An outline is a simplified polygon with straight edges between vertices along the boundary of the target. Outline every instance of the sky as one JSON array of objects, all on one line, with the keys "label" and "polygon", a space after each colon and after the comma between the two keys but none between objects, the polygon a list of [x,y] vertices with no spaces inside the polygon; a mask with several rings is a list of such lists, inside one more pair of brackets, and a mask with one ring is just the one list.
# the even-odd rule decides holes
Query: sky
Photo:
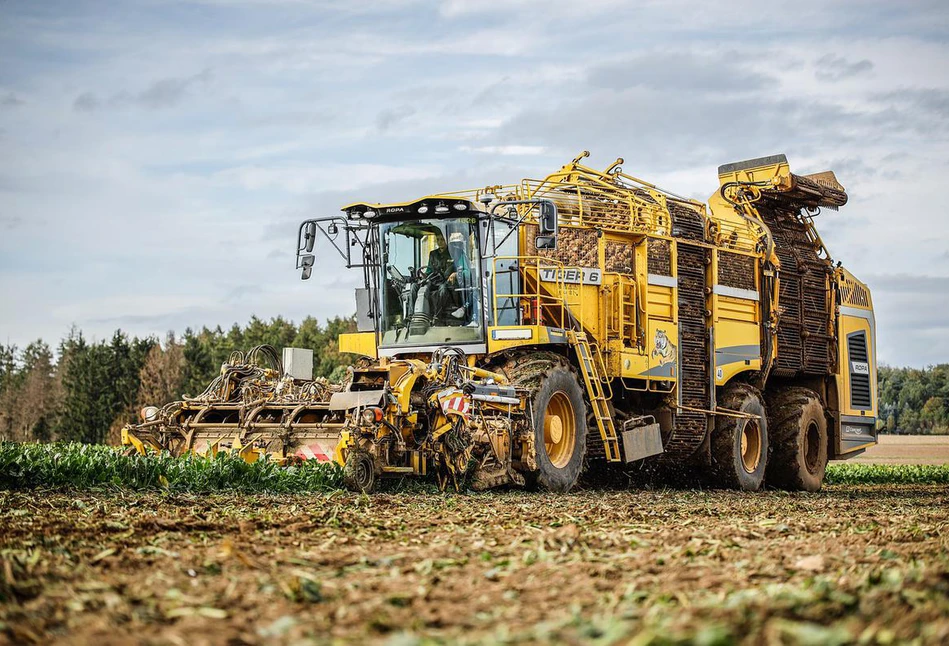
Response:
[{"label": "sky", "polygon": [[235,0],[71,2],[0,0],[0,342],[23,345],[39,337],[55,345],[74,325],[92,339],[109,338],[117,327],[139,336],[281,316],[296,321],[352,314],[359,270],[347,272],[330,250],[320,246],[315,276],[304,283],[294,268],[297,226],[305,218],[331,215],[349,201],[403,201],[427,194],[542,177],[589,149],[591,166],[605,167],[621,155],[625,171],[682,195],[704,200],[716,190],[718,164],[784,152],[798,174],[833,169],[851,197],[846,208],[818,216],[817,227],[832,255],[870,285],[876,310],[880,362],[921,367],[949,359],[949,2],[799,0],[793,3],[590,0],[421,1]]}]

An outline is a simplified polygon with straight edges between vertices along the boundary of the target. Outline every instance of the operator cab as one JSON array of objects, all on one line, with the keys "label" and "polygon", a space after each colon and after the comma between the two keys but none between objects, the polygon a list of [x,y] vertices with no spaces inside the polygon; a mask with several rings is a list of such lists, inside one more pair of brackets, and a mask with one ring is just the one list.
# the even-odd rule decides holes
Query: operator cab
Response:
[{"label": "operator cab", "polygon": [[396,221],[379,224],[381,248],[381,287],[380,346],[435,345],[483,341],[482,289],[477,217],[469,216]]},{"label": "operator cab", "polygon": [[304,280],[310,277],[315,262],[314,247],[319,232],[343,259],[347,268],[363,268],[365,287],[356,290],[358,332],[374,332],[379,356],[426,352],[448,345],[459,346],[472,354],[486,351],[486,325],[503,326],[520,323],[521,276],[517,260],[520,224],[537,209],[537,236],[535,242],[538,249],[556,249],[557,209],[553,201],[535,198],[498,200],[491,192],[479,193],[477,202],[446,194],[401,204],[377,205],[358,203],[343,207],[343,215],[303,221],[298,232],[297,268],[302,269]]},{"label": "operator cab", "polygon": [[357,290],[357,325],[360,332],[376,332],[379,351],[390,356],[404,352],[425,352],[444,345],[477,346],[483,351],[485,340],[486,305],[481,240],[487,221],[484,213],[472,202],[461,199],[427,199],[409,203],[389,205],[352,204],[343,208],[344,215],[306,221],[301,225],[298,248],[298,267],[304,269],[304,278],[309,278],[314,261],[313,250],[317,232],[322,233],[344,260],[348,269],[358,267],[364,269],[365,287]]}]

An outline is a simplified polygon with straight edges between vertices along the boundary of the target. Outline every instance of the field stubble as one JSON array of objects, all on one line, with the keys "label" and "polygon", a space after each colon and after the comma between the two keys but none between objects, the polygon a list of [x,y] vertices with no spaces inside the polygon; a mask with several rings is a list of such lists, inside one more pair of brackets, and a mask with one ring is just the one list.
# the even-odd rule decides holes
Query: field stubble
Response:
[{"label": "field stubble", "polygon": [[896,465],[949,465],[949,435],[880,435],[878,444],[852,460],[853,463],[891,464]]},{"label": "field stubble", "polygon": [[341,493],[300,495],[151,493],[50,493],[0,492],[0,641],[116,644],[136,641],[173,644],[322,643],[331,641],[412,643],[423,642],[712,643],[890,643],[913,639],[932,644],[949,642],[949,496],[945,485],[833,485],[818,495],[671,490],[587,491],[556,497],[519,492],[455,495],[411,491],[367,497]]}]

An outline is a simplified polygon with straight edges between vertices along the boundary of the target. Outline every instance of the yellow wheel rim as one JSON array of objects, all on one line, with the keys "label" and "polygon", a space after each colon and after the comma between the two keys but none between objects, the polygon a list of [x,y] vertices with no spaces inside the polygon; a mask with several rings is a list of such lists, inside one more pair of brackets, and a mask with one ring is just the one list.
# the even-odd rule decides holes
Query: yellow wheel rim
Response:
[{"label": "yellow wheel rim", "polygon": [[741,459],[743,467],[747,473],[753,473],[758,467],[761,457],[761,448],[762,442],[760,426],[756,420],[747,420],[741,432]]},{"label": "yellow wheel rim", "polygon": [[566,393],[559,391],[554,393],[548,402],[544,416],[544,442],[547,455],[554,467],[563,468],[569,463],[574,451],[576,443],[576,423],[574,409]]}]

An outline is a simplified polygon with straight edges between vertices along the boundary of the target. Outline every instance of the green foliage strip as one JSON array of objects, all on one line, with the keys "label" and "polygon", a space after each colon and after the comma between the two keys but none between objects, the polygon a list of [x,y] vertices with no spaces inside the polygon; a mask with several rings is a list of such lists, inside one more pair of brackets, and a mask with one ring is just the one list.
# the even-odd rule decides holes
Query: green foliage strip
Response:
[{"label": "green foliage strip", "polygon": [[341,471],[337,466],[311,461],[284,467],[268,459],[247,463],[236,457],[220,453],[214,460],[195,456],[175,458],[168,454],[130,455],[108,446],[81,444],[45,444],[1,442],[0,447],[0,489],[28,489],[41,487],[86,489],[93,488],[112,488],[124,490],[147,490],[164,489],[177,492],[245,492],[300,493],[334,491],[341,487]]},{"label": "green foliage strip", "polygon": [[849,463],[831,463],[827,468],[825,483],[830,484],[859,485],[864,484],[949,484],[949,465],[904,465]]},{"label": "green foliage strip", "polygon": [[[80,444],[47,444],[0,442],[0,489],[67,488],[77,489],[110,488],[121,490],[169,490],[179,492],[239,492],[302,493],[335,491],[341,487],[341,471],[336,465],[308,461],[297,465],[283,466],[266,459],[250,464],[224,453],[213,459],[195,457],[175,458],[167,454],[129,455],[109,446]],[[851,463],[835,463],[828,466],[826,483],[833,485],[949,484],[949,465],[882,465]]]}]

